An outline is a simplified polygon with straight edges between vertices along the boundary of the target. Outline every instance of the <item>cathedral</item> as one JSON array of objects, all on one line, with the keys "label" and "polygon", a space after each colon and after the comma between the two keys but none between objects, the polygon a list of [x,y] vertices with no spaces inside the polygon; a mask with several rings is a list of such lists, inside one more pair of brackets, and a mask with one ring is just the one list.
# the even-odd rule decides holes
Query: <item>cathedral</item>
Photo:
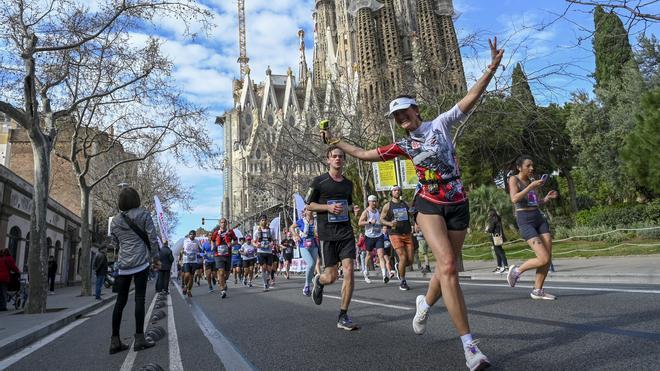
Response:
[{"label": "cathedral", "polygon": [[354,108],[352,114],[368,115],[382,122],[388,101],[400,94],[413,94],[421,102],[430,101],[444,93],[461,93],[466,91],[466,83],[457,39],[453,24],[454,11],[451,0],[315,0],[313,70],[308,69],[305,53],[304,30],[299,30],[300,48],[297,79],[290,67],[285,75],[273,74],[269,67],[261,83],[254,82],[249,66],[240,80],[234,80],[233,87],[234,106],[216,120],[224,127],[224,195],[220,212],[233,223],[253,221],[263,211],[275,215],[285,205],[291,205],[293,192],[304,193],[309,181],[326,169],[318,143],[317,121],[338,106]]}]

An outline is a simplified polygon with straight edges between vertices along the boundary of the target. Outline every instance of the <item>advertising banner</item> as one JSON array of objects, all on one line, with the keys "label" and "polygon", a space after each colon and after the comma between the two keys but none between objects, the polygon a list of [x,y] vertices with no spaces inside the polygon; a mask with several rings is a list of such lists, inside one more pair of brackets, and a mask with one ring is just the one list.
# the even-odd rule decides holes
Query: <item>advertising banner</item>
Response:
[{"label": "advertising banner", "polygon": [[372,164],[373,168],[374,180],[375,186],[377,191],[389,191],[391,187],[398,184],[396,164],[395,161],[388,161],[384,162],[375,162]]}]

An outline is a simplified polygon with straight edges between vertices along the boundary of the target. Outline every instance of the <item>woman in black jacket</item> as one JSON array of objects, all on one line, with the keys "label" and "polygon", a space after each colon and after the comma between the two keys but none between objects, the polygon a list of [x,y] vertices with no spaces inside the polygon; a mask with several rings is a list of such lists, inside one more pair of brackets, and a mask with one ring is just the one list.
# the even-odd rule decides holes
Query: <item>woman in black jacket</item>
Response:
[{"label": "woman in black jacket", "polygon": [[486,233],[490,233],[492,245],[497,259],[497,267],[494,273],[505,273],[508,269],[508,262],[502,246],[505,240],[506,241],[501,219],[496,210],[490,208],[488,216],[488,224],[486,229]]}]

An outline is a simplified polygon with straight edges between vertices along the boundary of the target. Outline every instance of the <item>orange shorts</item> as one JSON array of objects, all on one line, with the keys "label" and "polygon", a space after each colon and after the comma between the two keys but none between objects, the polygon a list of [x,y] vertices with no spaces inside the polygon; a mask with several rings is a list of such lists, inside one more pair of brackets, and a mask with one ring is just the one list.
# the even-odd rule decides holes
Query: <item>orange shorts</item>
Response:
[{"label": "orange shorts", "polygon": [[414,251],[414,244],[412,238],[412,234],[405,234],[403,235],[390,235],[389,238],[393,248],[396,250],[403,249],[405,248],[406,251]]}]

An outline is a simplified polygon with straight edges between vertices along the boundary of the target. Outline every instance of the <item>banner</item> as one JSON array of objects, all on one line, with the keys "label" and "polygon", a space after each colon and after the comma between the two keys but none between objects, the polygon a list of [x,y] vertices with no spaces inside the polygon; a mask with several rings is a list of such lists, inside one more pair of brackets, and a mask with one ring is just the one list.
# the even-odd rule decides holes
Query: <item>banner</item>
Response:
[{"label": "banner", "polygon": [[396,165],[395,161],[388,161],[384,162],[375,162],[371,165],[373,166],[374,180],[376,191],[389,191],[391,187],[398,184],[397,175]]},{"label": "banner", "polygon": [[165,220],[163,211],[161,203],[158,196],[154,196],[155,208],[157,218],[157,222],[159,227],[161,238],[162,241],[168,241],[169,239],[168,226]]},{"label": "banner", "polygon": [[292,272],[300,273],[306,271],[307,265],[304,259],[298,258],[300,259],[292,259],[290,270]]},{"label": "banner", "polygon": [[411,159],[407,159],[398,162],[401,170],[402,186],[403,189],[415,189],[419,181],[416,173],[416,169]]},{"label": "banner", "polygon": [[237,238],[239,239],[244,237],[242,233],[239,228],[234,228],[233,231]]},{"label": "banner", "polygon": [[302,218],[302,211],[305,205],[304,199],[303,198],[300,194],[296,193],[293,196],[295,203],[295,208],[297,212],[297,216],[298,217],[294,218],[294,222],[298,219]]},{"label": "banner", "polygon": [[280,233],[281,235],[280,228],[280,217],[278,216],[271,221],[270,225],[271,235],[273,239],[274,240],[278,242],[278,243],[281,242],[281,238]]}]

